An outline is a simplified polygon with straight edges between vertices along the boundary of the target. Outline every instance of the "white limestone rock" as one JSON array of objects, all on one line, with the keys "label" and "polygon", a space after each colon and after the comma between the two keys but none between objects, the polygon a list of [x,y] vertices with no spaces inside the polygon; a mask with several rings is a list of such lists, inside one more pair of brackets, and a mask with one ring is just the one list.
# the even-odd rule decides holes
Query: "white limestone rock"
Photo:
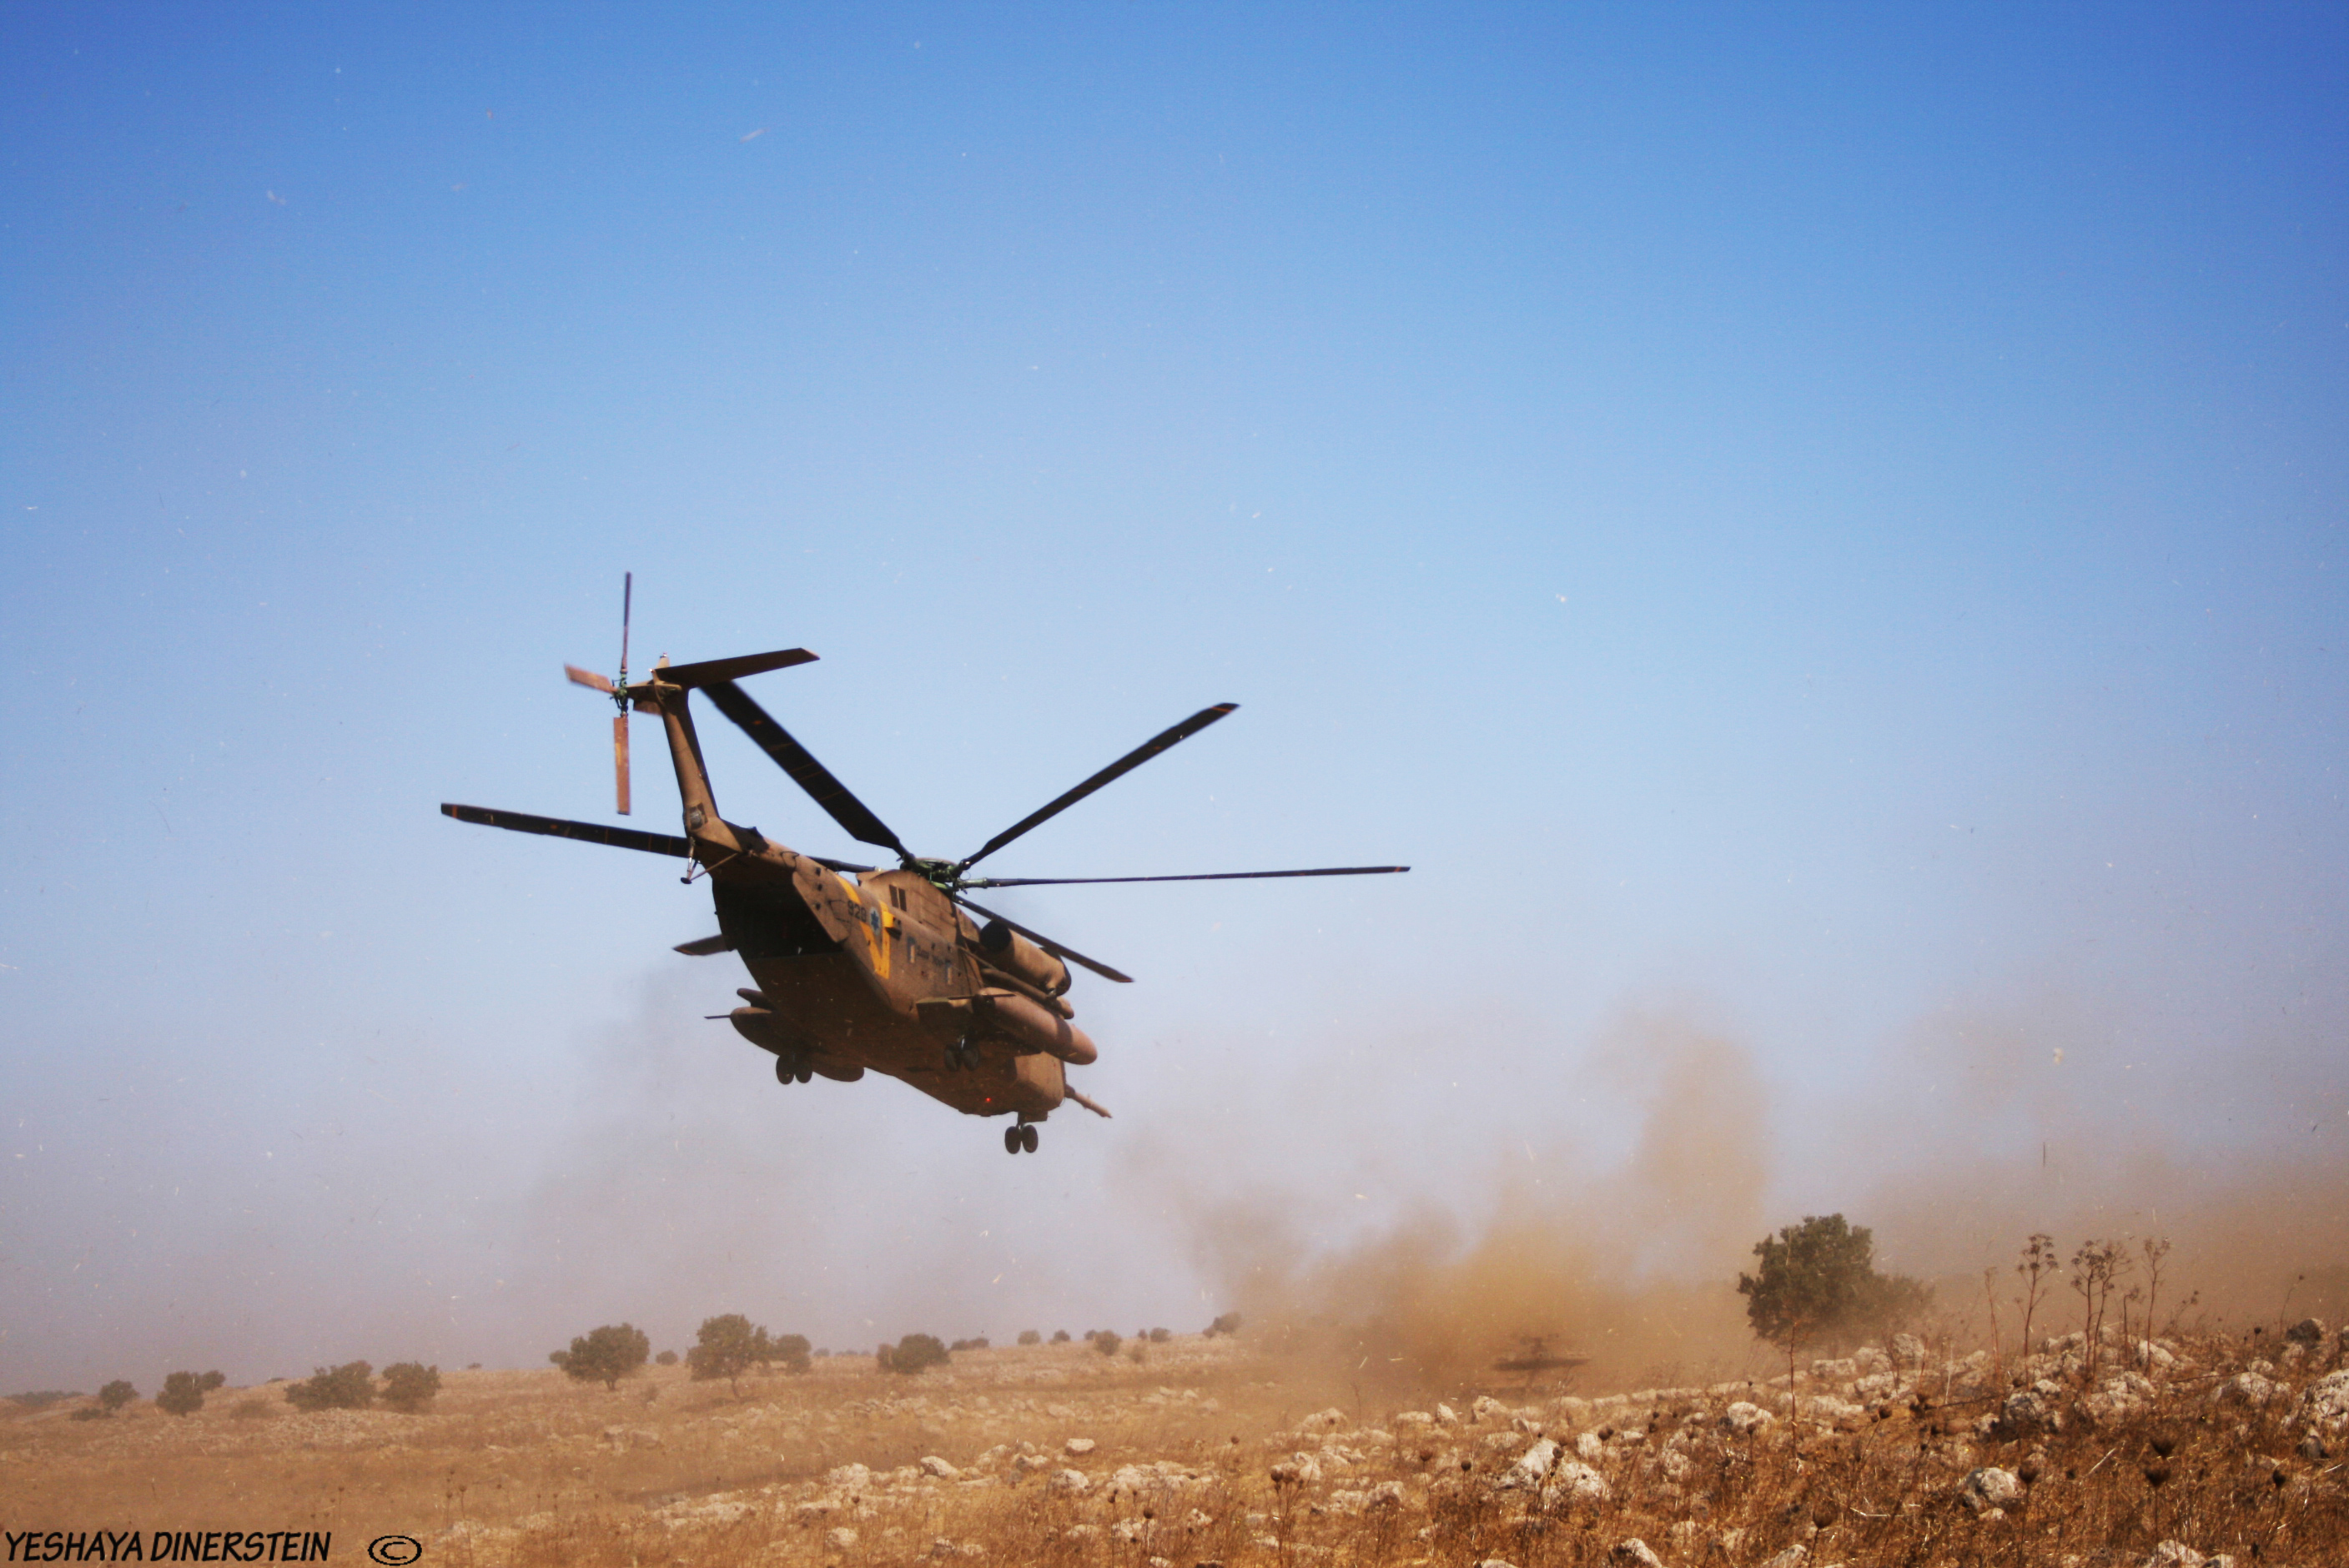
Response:
[{"label": "white limestone rock", "polygon": [[1995,1467],[1982,1467],[1971,1471],[1959,1485],[1960,1499],[1978,1515],[1995,1510],[2001,1510],[2023,1501],[2025,1489],[2020,1478],[2013,1472]]}]

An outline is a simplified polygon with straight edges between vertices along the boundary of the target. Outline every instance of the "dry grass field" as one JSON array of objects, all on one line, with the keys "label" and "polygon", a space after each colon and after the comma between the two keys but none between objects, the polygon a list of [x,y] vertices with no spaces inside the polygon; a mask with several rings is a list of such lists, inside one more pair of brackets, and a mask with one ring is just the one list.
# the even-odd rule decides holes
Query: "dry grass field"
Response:
[{"label": "dry grass field", "polygon": [[184,1419],[141,1401],[110,1420],[72,1420],[70,1404],[0,1417],[0,1490],[7,1530],[328,1529],[336,1561],[362,1561],[372,1536],[416,1536],[428,1563],[645,1567],[749,1563],[895,1563],[922,1560],[1189,1568],[1194,1564],[1766,1564],[1777,1568],[1909,1564],[2189,1565],[2228,1553],[2238,1566],[2349,1563],[2349,1378],[2338,1336],[2302,1338],[2212,1336],[2103,1346],[2093,1368],[2075,1333],[2021,1367],[1980,1352],[1958,1359],[1912,1340],[1806,1367],[1791,1410],[1785,1379],[1582,1397],[1553,1388],[1329,1405],[1304,1362],[1253,1339],[1185,1337],[1107,1358],[1082,1344],[958,1352],[950,1366],[911,1377],[880,1374],[870,1356],[823,1357],[810,1374],[693,1384],[680,1367],[651,1367],[611,1393],[548,1370],[450,1372],[429,1413],[293,1411],[281,1386],[221,1390]]}]

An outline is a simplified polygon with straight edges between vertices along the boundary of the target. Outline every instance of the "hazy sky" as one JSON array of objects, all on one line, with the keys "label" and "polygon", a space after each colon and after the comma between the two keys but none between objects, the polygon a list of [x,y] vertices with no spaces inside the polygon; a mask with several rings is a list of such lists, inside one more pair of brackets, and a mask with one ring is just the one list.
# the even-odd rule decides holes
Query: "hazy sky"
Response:
[{"label": "hazy sky", "polygon": [[[1697,1080],[1733,1099],[1762,1161],[1672,1266],[1718,1272],[1761,1227],[1890,1191],[1953,1159],[2098,1202],[2152,1150],[2173,1205],[2236,1171],[2343,1169],[2349,325],[2349,21],[2332,5],[1309,7],[1117,5],[1059,7],[9,6],[0,14],[0,631],[20,696],[0,766],[1,1387],[222,1365],[239,1380],[354,1357],[525,1364],[594,1324],[628,1316],[670,1345],[729,1309],[826,1341],[1206,1322],[1238,1288],[1219,1214],[1278,1213],[1310,1250],[1438,1213],[1473,1229],[1512,1181],[1597,1191]],[[1036,891],[1003,904],[1140,980],[1073,994],[1104,1056],[1078,1079],[1117,1119],[1056,1115],[1038,1159],[893,1082],[783,1088],[723,1023],[740,966],[668,950],[715,927],[670,861],[452,824],[440,800],[607,818],[607,709],[559,672],[616,663],[621,573],[636,573],[636,665],[805,645],[823,658],[749,688],[923,853],[956,854],[1209,701],[1241,711],[1003,854],[1002,874],[1090,875],[1406,861],[1408,878]],[[721,809],[817,854],[854,847],[729,726],[704,725]],[[1896,1261],[1965,1267],[1955,1210],[1940,1230],[1873,1215]],[[647,751],[636,823],[667,830],[674,790]]]}]

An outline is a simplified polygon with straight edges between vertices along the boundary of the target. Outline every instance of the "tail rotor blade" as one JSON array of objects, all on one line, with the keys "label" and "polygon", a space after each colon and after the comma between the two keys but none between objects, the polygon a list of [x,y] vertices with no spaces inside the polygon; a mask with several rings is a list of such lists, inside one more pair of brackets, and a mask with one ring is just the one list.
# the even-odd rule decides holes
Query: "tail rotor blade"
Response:
[{"label": "tail rotor blade", "polygon": [[574,684],[588,687],[608,696],[616,695],[616,686],[610,679],[575,665],[566,664],[564,667],[567,677]]},{"label": "tail rotor blade", "polygon": [[616,813],[623,815],[630,814],[631,804],[628,715],[625,711],[615,716],[613,727],[616,795]]}]

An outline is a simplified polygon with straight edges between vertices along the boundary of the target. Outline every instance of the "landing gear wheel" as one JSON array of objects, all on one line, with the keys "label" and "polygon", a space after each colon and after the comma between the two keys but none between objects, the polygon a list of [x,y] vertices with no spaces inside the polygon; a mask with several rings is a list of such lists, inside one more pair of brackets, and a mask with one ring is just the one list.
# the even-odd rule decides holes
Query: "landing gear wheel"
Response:
[{"label": "landing gear wheel", "polygon": [[779,1084],[788,1086],[795,1081],[795,1068],[792,1057],[786,1054],[778,1054],[774,1067],[775,1076]]},{"label": "landing gear wheel", "polygon": [[1032,1124],[1023,1124],[1017,1129],[1022,1149],[1029,1153],[1035,1153],[1039,1148],[1040,1136],[1037,1128]]},{"label": "landing gear wheel", "polygon": [[811,1081],[813,1075],[812,1066],[806,1058],[802,1057],[796,1070],[796,1081],[801,1084],[805,1084]]},{"label": "landing gear wheel", "polygon": [[1005,1129],[1004,1142],[1007,1153],[1017,1154],[1022,1151],[1024,1141],[1022,1136],[1023,1129],[1016,1125]]}]

